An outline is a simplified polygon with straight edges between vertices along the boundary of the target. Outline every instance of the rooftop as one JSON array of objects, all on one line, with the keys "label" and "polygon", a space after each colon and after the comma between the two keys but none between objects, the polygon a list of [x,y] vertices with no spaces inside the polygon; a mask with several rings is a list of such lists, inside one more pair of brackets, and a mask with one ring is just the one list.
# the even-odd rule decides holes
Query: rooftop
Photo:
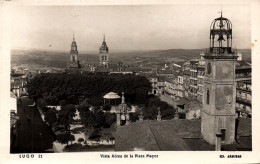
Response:
[{"label": "rooftop", "polygon": [[113,92],[110,92],[108,93],[102,98],[107,99],[117,99],[121,98],[118,94]]},{"label": "rooftop", "polygon": [[12,72],[11,77],[21,77],[25,74],[21,73],[13,73]]},{"label": "rooftop", "polygon": [[[214,151],[215,147],[214,145],[211,145],[202,139],[201,132],[201,120],[164,120],[160,121],[152,120],[146,120],[142,122],[135,122],[130,124],[126,126],[119,127],[116,132],[116,138],[115,151],[131,151],[135,150],[154,151],[159,151],[157,150],[166,151],[203,151],[207,150]],[[252,150],[252,144],[251,119],[240,119],[238,130],[238,137],[239,144],[223,145],[222,148],[229,151],[246,150]]]},{"label": "rooftop", "polygon": [[237,61],[236,65],[236,69],[249,69],[247,68],[251,69],[252,65],[251,67],[251,63],[243,61]]}]

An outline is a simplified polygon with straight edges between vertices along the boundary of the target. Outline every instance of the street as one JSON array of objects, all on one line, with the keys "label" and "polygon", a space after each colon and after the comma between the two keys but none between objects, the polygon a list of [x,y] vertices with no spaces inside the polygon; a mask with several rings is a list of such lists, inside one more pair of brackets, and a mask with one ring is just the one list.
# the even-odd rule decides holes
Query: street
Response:
[{"label": "street", "polygon": [[48,149],[52,149],[52,145],[53,141],[51,137],[51,132],[48,128],[46,124],[44,123],[40,117],[40,113],[39,112],[36,108],[32,106],[27,106],[33,104],[33,101],[27,97],[23,97],[22,99],[21,97],[22,102],[17,108],[17,112],[20,117],[17,124],[17,131],[18,135],[15,142],[14,146],[11,150],[11,153],[51,153]]}]

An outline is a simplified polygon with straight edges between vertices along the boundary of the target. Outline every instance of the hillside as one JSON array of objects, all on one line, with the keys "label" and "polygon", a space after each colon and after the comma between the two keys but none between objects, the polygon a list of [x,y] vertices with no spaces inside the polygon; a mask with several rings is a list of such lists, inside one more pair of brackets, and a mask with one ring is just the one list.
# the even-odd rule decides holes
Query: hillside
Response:
[{"label": "hillside", "polygon": [[[138,66],[142,65],[147,66],[162,65],[165,63],[176,63],[180,64],[184,62],[192,59],[199,58],[200,56],[201,49],[171,49],[167,50],[142,51],[116,51],[110,50],[110,62],[115,63],[122,61],[132,66]],[[55,51],[33,50],[11,50],[11,65],[22,65],[24,64],[29,65],[49,67],[64,68],[69,60],[69,52]],[[98,64],[99,57],[98,56],[98,50],[96,53],[92,52],[87,53],[83,52],[84,53],[79,53],[79,60],[82,65],[93,64]],[[249,49],[238,50],[243,53],[243,60],[251,61],[251,50]]]}]

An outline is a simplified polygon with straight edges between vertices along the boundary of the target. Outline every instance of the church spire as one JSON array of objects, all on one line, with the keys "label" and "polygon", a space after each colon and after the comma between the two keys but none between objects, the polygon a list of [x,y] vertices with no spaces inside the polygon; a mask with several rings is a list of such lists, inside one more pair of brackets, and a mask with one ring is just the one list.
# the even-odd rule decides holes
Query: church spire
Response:
[{"label": "church spire", "polygon": [[71,50],[70,54],[78,54],[77,47],[77,45],[75,41],[75,37],[73,33],[73,40],[71,46]]},{"label": "church spire", "polygon": [[73,35],[73,40],[71,44],[70,56],[70,60],[69,67],[72,68],[78,68],[80,67],[78,59],[78,56],[77,43],[76,44],[74,33]]}]

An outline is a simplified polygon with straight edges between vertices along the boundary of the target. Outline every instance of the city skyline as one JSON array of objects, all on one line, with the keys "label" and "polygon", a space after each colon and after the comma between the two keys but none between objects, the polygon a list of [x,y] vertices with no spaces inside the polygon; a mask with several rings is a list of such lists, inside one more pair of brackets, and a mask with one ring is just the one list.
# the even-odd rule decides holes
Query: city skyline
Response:
[{"label": "city skyline", "polygon": [[11,7],[10,19],[11,27],[11,48],[21,47],[52,50],[69,50],[73,34],[77,43],[79,51],[92,51],[98,50],[102,42],[104,33],[110,50],[149,50],[172,49],[203,49],[209,47],[209,32],[210,24],[215,18],[220,17],[221,7],[223,12],[223,17],[227,18],[232,22],[233,28],[233,48],[244,49],[250,49],[250,37],[251,33],[250,20],[250,8],[246,5],[155,5],[128,6],[75,6],[71,7],[63,6],[37,6]]}]

